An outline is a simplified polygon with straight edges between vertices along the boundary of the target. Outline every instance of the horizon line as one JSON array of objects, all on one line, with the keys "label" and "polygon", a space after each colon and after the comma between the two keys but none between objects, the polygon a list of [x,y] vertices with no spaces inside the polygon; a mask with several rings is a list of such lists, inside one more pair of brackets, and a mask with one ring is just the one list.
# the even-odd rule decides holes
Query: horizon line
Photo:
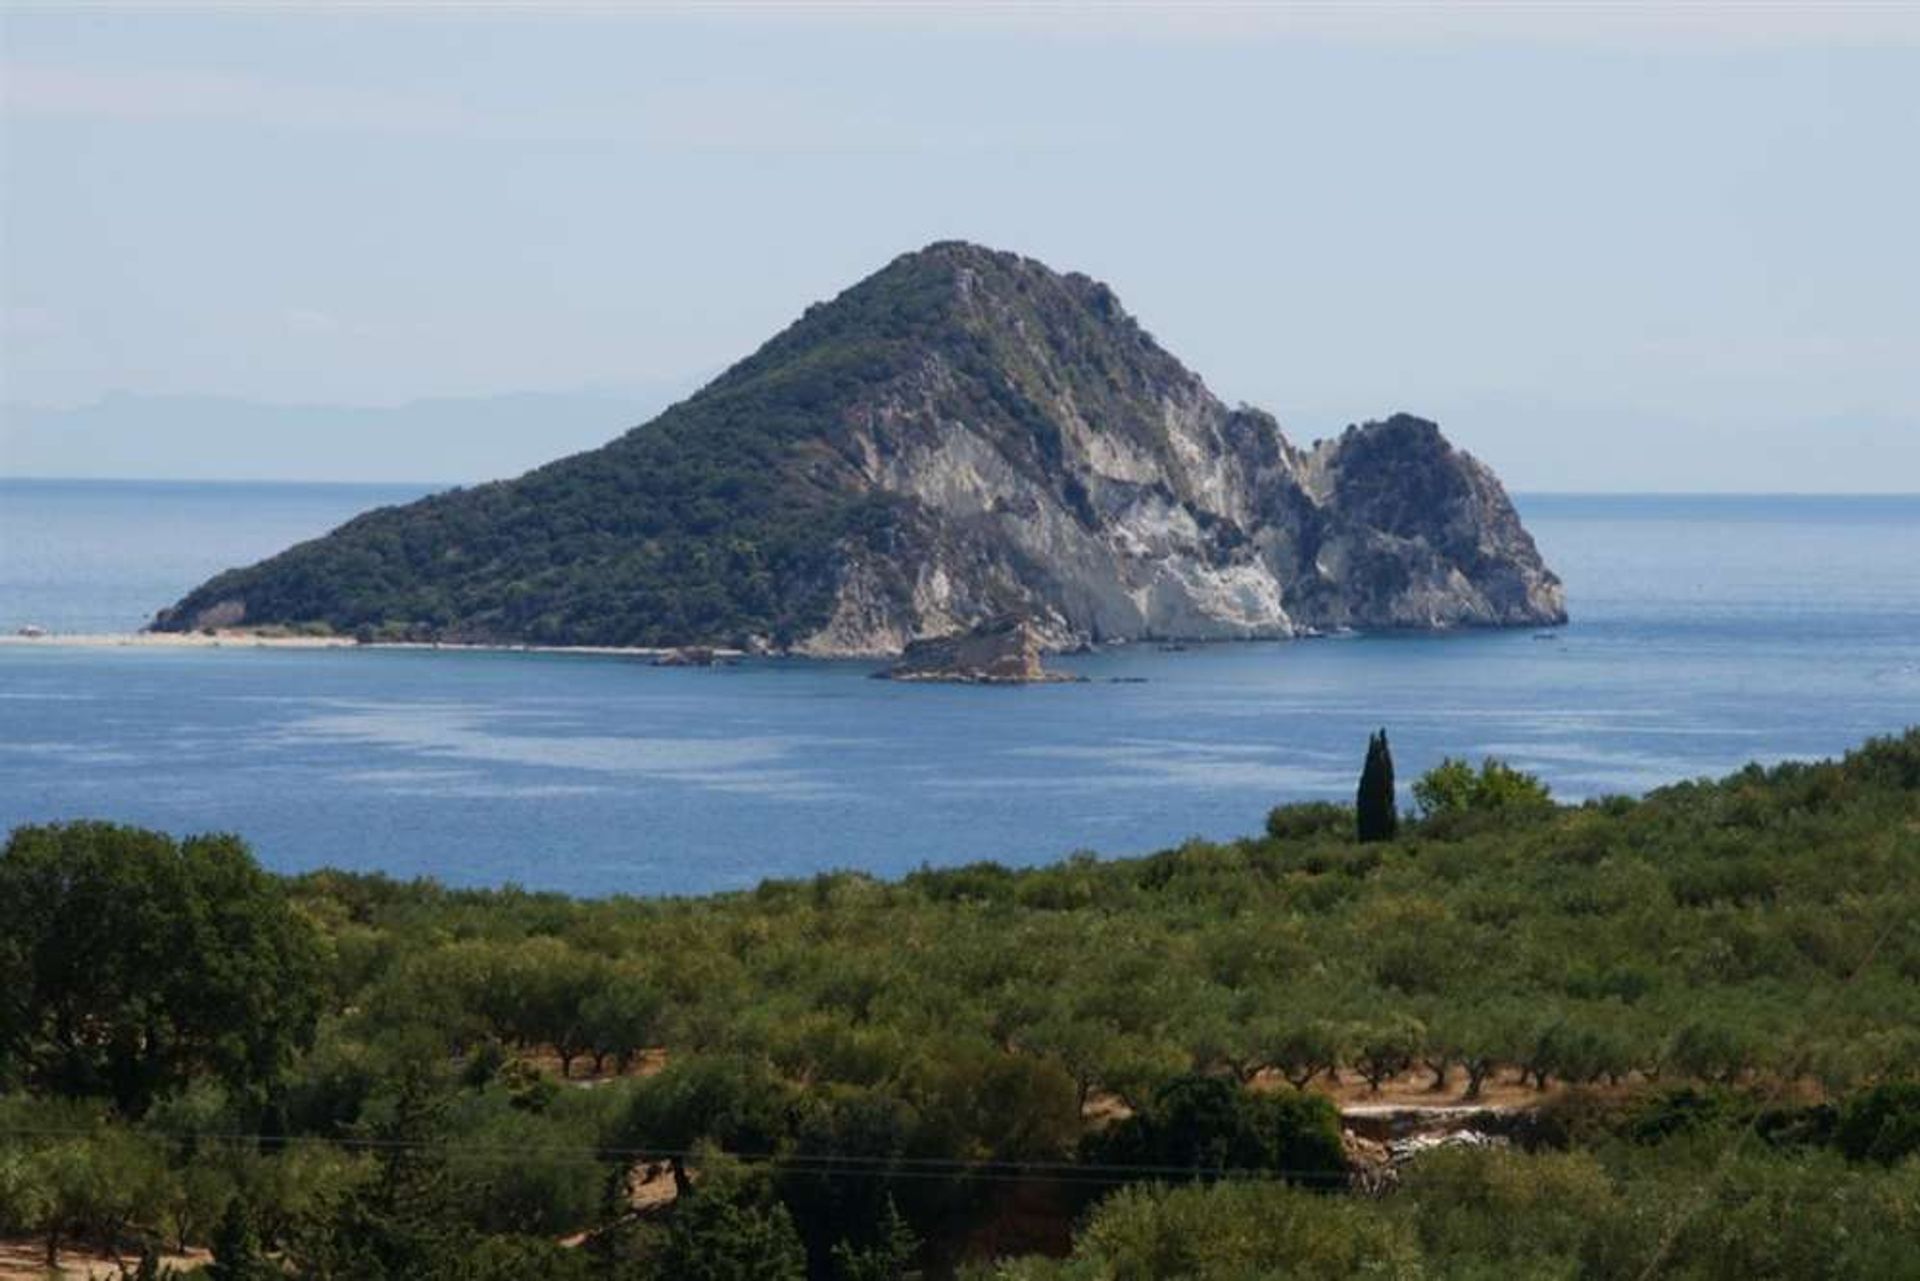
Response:
[{"label": "horizon line", "polygon": [[[437,492],[512,481],[515,476],[460,481],[408,479],[351,479],[312,477],[194,477],[21,475],[0,472],[0,483],[63,484],[244,486],[249,485],[324,486],[338,488],[414,488]],[[1653,488],[1645,489],[1573,489],[1516,487],[1507,489],[1511,498],[1846,498],[1920,498],[1920,488],[1876,490],[1718,490]]]}]

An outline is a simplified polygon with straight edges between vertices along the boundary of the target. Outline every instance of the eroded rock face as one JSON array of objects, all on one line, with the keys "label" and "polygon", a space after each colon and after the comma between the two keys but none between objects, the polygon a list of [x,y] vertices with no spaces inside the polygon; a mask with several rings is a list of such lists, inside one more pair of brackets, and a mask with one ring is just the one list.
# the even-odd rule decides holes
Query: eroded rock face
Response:
[{"label": "eroded rock face", "polygon": [[[1290,444],[1269,414],[1226,407],[1125,315],[1102,285],[1024,260],[965,247],[938,247],[978,332],[992,336],[994,362],[1012,375],[1033,413],[967,412],[966,376],[936,351],[893,387],[849,410],[850,453],[863,487],[903,498],[914,516],[885,550],[846,546],[829,621],[800,645],[812,653],[894,652],[915,637],[950,632],[1004,611],[1028,615],[1052,648],[1115,639],[1283,638],[1307,630],[1554,624],[1566,619],[1563,593],[1490,469],[1446,443],[1435,424],[1405,414],[1366,424],[1304,452]],[[979,257],[1004,281],[984,288]]]},{"label": "eroded rock face", "polygon": [[734,645],[763,635],[774,648],[815,655],[888,655],[1007,616],[1022,618],[1049,649],[1114,640],[1288,637],[1309,629],[1543,625],[1565,621],[1564,597],[1491,470],[1448,444],[1434,424],[1402,413],[1300,450],[1264,411],[1225,405],[1128,315],[1105,285],[1010,254],[947,242],[905,256],[800,320],[694,397],[607,446],[512,480],[373,514],[262,564],[221,576],[161,616],[156,627],[194,627],[209,609],[256,624],[324,620],[339,630],[416,622],[447,638],[567,644]]}]

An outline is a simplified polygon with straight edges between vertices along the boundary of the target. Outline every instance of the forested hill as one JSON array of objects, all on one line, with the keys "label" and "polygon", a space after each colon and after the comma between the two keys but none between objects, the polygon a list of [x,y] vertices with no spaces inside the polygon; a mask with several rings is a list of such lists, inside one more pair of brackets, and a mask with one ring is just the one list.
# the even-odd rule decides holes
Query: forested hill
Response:
[{"label": "forested hill", "polygon": [[392,639],[629,645],[716,642],[820,653],[888,652],[1007,613],[1027,616],[1057,644],[1114,638],[1284,636],[1304,628],[1536,624],[1563,620],[1562,594],[1490,470],[1449,446],[1432,423],[1401,414],[1303,451],[1259,410],[1228,408],[1133,321],[1105,285],[1010,254],[945,242],[902,257],[800,320],[692,397],[606,446],[507,480],[367,513],[328,535],[211,580],[156,617],[154,628],[295,626]]}]

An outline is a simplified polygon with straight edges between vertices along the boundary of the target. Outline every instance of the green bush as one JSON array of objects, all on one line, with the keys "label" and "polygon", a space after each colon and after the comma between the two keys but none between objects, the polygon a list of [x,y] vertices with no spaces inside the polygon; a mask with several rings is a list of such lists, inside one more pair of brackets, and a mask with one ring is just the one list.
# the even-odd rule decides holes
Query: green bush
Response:
[{"label": "green bush", "polygon": [[1354,811],[1348,807],[1328,802],[1301,802],[1275,807],[1267,816],[1265,830],[1270,838],[1280,841],[1301,841],[1329,838],[1347,839],[1354,830]]},{"label": "green bush", "polygon": [[127,1115],[137,1115],[202,1072],[215,1075],[238,1095],[259,1099],[279,1080],[313,1033],[321,995],[315,932],[289,906],[283,885],[260,870],[243,844],[230,836],[195,837],[179,843],[162,834],[99,822],[15,829],[0,858],[0,1081],[16,1075],[35,1088],[72,1096],[108,1094]]},{"label": "green bush", "polygon": [[1323,1096],[1294,1092],[1258,1093],[1221,1077],[1185,1076],[1162,1086],[1148,1109],[1088,1138],[1085,1157],[1091,1165],[1109,1166],[1130,1176],[1171,1182],[1254,1175],[1268,1175],[1313,1188],[1332,1188],[1345,1184],[1346,1170],[1337,1110]]},{"label": "green bush", "polygon": [[1906,1081],[1878,1085],[1849,1099],[1840,1110],[1834,1136],[1837,1146],[1852,1160],[1892,1164],[1920,1151],[1920,1082]]},{"label": "green bush", "polygon": [[1537,776],[1516,769],[1495,758],[1485,759],[1477,772],[1465,761],[1448,757],[1420,777],[1413,785],[1413,795],[1422,818],[1429,820],[1464,814],[1541,813],[1552,807],[1549,789]]}]

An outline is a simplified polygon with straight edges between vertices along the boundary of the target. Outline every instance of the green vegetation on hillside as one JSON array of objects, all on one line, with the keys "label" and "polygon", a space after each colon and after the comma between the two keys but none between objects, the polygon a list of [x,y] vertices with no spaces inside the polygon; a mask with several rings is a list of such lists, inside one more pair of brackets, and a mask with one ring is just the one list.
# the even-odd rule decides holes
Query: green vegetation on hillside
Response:
[{"label": "green vegetation on hillside", "polygon": [[[1558,807],[1502,769],[1451,766],[1423,777],[1425,814],[1385,841],[1357,843],[1353,809],[1321,804],[1276,809],[1263,836],[1107,863],[1085,855],[1025,872],[983,863],[883,882],[848,872],[697,899],[583,901],[517,890],[467,891],[332,872],[263,877],[226,837],[184,843],[103,824],[19,830],[0,860],[0,1229],[58,1246],[76,1236],[259,1248],[306,1277],[888,1277],[966,1269],[1011,1278],[1322,1276],[1913,1276],[1920,1186],[1920,729],[1827,763],[1756,768],[1631,799]],[[1539,1106],[1513,1147],[1428,1153],[1377,1196],[1344,1190],[1337,1118],[1326,1091],[1417,1090],[1415,1074],[1448,1100],[1492,1091]]]},{"label": "green vegetation on hillside", "polygon": [[433,639],[579,645],[671,645],[699,641],[739,644],[754,636],[782,648],[827,622],[842,545],[895,551],[917,517],[910,502],[868,488],[851,429],[895,400],[919,404],[936,380],[943,412],[983,423],[1017,424],[1007,438],[1031,440],[1034,468],[1058,462],[1058,429],[1037,405],[1057,389],[995,331],[1009,323],[969,312],[954,280],[963,271],[1001,299],[1017,299],[1023,330],[1049,336],[1061,361],[1085,364],[1090,381],[1081,396],[1113,426],[1144,415],[1124,405],[1138,362],[1174,364],[1131,324],[1105,289],[1082,277],[1053,277],[1010,256],[963,245],[938,245],[901,259],[800,319],[694,396],[602,448],[563,459],[522,476],[364,514],[324,537],[208,581],[155,620],[163,630],[186,630],[225,601],[244,600],[246,625],[325,626],[336,633],[380,640]]},{"label": "green vegetation on hillside", "polygon": [[[260,564],[217,576],[160,618],[158,627],[189,627],[200,612],[231,598],[245,598],[248,624],[324,622],[337,632],[386,639],[512,640],[560,644],[671,644],[697,638],[736,640],[755,634],[783,641],[823,623],[830,600],[831,550],[843,538],[883,537],[897,512],[843,488],[831,452],[842,394],[884,382],[908,369],[910,352],[896,331],[916,335],[928,320],[923,278],[910,274],[876,276],[838,302],[827,326],[803,320],[700,393],[601,449],[566,458],[520,477],[374,511]],[[825,476],[800,453],[820,450]]]}]

